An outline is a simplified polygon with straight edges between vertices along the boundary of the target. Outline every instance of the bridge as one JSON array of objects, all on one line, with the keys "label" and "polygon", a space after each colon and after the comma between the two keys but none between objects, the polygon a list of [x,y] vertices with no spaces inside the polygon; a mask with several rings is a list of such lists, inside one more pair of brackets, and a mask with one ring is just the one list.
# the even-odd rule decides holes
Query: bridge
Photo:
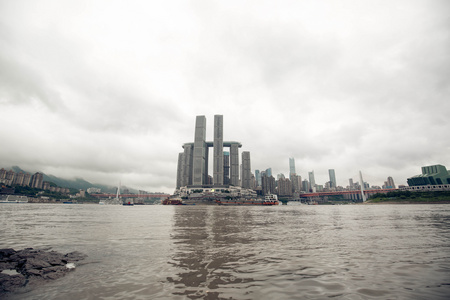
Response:
[{"label": "bridge", "polygon": [[[335,196],[343,196],[344,199],[349,200],[358,200],[363,201],[362,197],[361,192],[360,190],[351,190],[349,191],[342,191],[328,192],[324,192],[306,193],[300,194],[300,200],[303,199],[309,200],[313,199],[322,198],[322,199]],[[381,193],[387,194],[386,193],[394,191],[396,191],[399,189],[375,189],[371,190],[364,190],[364,193],[367,199],[368,197],[374,194]]]},{"label": "bridge", "polygon": [[[154,193],[156,194],[120,194],[119,197],[124,198],[148,198],[146,199],[153,198],[166,198],[170,196],[169,194],[159,193],[160,194]],[[116,194],[107,194],[103,193],[105,194],[91,194],[91,196],[93,196],[97,198],[115,198],[116,196]]]}]

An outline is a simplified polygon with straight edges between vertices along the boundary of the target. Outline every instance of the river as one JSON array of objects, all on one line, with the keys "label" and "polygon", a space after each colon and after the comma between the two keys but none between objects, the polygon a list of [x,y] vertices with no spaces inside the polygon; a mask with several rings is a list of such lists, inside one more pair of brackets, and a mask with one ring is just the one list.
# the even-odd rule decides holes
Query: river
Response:
[{"label": "river", "polygon": [[326,206],[308,205],[265,207],[173,206],[112,206],[65,204],[0,204],[0,248],[12,248],[19,250],[28,247],[53,250],[64,253],[79,251],[89,256],[64,277],[37,287],[27,287],[6,297],[8,299],[330,299],[450,299],[450,205],[346,205]]}]

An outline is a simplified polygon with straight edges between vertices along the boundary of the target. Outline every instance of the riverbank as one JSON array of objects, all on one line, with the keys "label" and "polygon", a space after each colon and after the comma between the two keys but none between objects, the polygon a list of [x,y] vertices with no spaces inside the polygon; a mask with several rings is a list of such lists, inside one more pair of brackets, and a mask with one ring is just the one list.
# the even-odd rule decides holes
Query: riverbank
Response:
[{"label": "riverbank", "polygon": [[54,251],[47,251],[28,248],[17,251],[8,247],[7,249],[0,249],[0,296],[5,293],[13,292],[20,288],[30,285],[36,285],[44,283],[50,280],[54,280],[63,276],[68,272],[75,269],[75,263],[83,259],[87,256],[79,252],[73,252],[64,254]]}]

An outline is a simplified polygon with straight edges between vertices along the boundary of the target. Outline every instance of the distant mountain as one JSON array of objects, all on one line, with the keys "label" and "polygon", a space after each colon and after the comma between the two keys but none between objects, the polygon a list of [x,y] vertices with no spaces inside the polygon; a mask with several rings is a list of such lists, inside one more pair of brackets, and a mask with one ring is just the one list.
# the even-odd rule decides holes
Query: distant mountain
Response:
[{"label": "distant mountain", "polygon": [[[98,184],[93,184],[81,178],[75,178],[74,180],[70,180],[57,177],[53,175],[49,175],[43,174],[44,178],[44,181],[52,182],[58,186],[61,187],[77,189],[81,189],[85,190],[91,187],[100,188],[102,192],[106,192],[115,193],[116,187]],[[14,172],[19,173],[21,172],[25,173],[34,174],[23,170],[17,166],[10,167]]]}]

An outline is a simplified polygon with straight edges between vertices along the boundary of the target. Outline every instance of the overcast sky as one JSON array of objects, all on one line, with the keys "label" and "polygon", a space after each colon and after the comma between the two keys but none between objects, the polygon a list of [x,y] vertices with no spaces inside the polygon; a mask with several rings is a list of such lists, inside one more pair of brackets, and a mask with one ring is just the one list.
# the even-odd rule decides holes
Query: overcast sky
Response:
[{"label": "overcast sky", "polygon": [[82,177],[90,182],[117,185],[120,180],[123,185],[153,192],[174,192],[176,178],[177,158],[183,143],[193,142],[196,115],[205,115],[207,119],[207,140],[213,140],[214,114],[224,115],[224,139],[242,142],[241,151],[251,151],[251,170],[272,168],[274,174],[289,174],[289,157],[295,157],[297,173],[304,178],[314,169],[317,184],[328,182],[328,169],[335,168],[338,185],[347,186],[349,177],[359,182],[358,171],[362,171],[365,181],[380,186],[391,175],[396,184],[406,184],[407,178],[421,173],[421,166],[435,164],[450,165],[450,0],[327,1],[229,1],[42,1],[0,0],[0,167],[18,166],[29,171],[38,171],[66,178]]}]

